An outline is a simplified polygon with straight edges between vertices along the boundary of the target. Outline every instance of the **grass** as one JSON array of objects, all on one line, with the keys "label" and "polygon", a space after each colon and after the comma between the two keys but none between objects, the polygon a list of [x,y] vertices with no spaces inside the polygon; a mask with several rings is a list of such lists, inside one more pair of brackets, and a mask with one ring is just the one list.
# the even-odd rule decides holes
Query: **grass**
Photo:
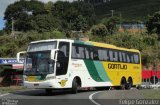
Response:
[{"label": "grass", "polygon": [[160,88],[156,89],[146,89],[140,90],[144,97],[144,99],[160,99]]},{"label": "grass", "polygon": [[21,86],[11,86],[7,87],[0,87],[0,94],[2,94],[16,91],[26,89],[25,87]]}]

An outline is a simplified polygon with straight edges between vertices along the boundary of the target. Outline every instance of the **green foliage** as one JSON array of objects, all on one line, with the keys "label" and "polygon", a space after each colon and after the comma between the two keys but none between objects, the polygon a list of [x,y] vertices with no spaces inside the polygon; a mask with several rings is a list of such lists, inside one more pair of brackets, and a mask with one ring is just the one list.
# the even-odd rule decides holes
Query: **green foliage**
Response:
[{"label": "green foliage", "polygon": [[160,36],[160,11],[158,12],[156,12],[152,15],[154,16],[149,16],[149,17],[146,23],[147,30],[149,34],[155,33],[158,34],[159,38]]},{"label": "green foliage", "polygon": [[4,30],[0,30],[0,35],[1,37],[4,33]]},{"label": "green foliage", "polygon": [[106,26],[107,30],[108,33],[106,34],[114,34],[112,33],[116,32],[116,24],[120,23],[119,22],[119,19],[116,17],[109,17],[111,18],[106,18],[102,19],[102,22],[100,23],[102,23]]},{"label": "green foliage", "polygon": [[56,28],[55,30],[51,30],[50,32],[39,33],[36,31],[31,31],[23,33],[20,33],[18,34],[16,39],[13,38],[13,37],[6,35],[0,36],[0,44],[1,42],[0,51],[0,56],[3,57],[15,57],[17,52],[27,50],[28,44],[32,41],[40,40],[51,39],[61,38],[65,38],[65,34],[64,33],[59,31]]},{"label": "green foliage", "polygon": [[95,15],[93,6],[91,4],[87,4],[83,2],[71,2],[73,3],[59,1],[55,3],[52,9],[52,14],[56,17],[60,19],[61,19],[62,24],[62,28],[66,30],[63,31],[70,30],[78,31],[80,30],[85,31],[91,27],[95,22]]},{"label": "green foliage", "polygon": [[109,10],[114,10],[114,16],[119,16],[120,11],[122,13],[123,21],[135,21],[139,20],[143,21],[147,19],[148,14],[152,14],[156,11],[159,11],[160,9],[160,5],[159,7],[160,3],[159,0],[110,0],[110,2],[107,2],[100,5],[96,5],[94,6],[96,15],[100,18],[109,17],[111,16],[111,11]]},{"label": "green foliage", "polygon": [[25,0],[22,0],[18,1],[14,3],[9,5],[6,10],[4,15],[5,15],[4,19],[6,20],[6,25],[5,30],[7,31],[11,31],[12,18],[14,20],[15,28],[16,31],[24,31],[31,30],[31,27],[30,20],[32,20],[36,15],[45,13],[44,4],[41,2],[34,0],[27,1]]},{"label": "green foliage", "polygon": [[104,37],[107,33],[107,29],[105,25],[103,24],[100,24],[93,26],[91,30],[92,34],[98,36]]},{"label": "green foliage", "polygon": [[81,15],[79,15],[75,20],[73,24],[73,30],[78,31],[86,31],[87,25],[87,20]]},{"label": "green foliage", "polygon": [[8,33],[9,32],[11,31],[12,23],[13,21],[15,31],[26,31],[35,30],[41,33],[42,32],[48,32],[52,30],[57,29],[64,31],[70,30],[77,31],[81,31],[79,30],[85,31],[89,29],[95,22],[95,15],[93,6],[91,4],[87,4],[83,2],[67,2],[59,1],[55,3],[49,2],[45,4],[36,0],[37,1],[33,0],[28,1],[24,0],[21,0],[9,5],[6,10],[4,19],[6,20],[6,25],[5,29]]},{"label": "green foliage", "polygon": [[30,23],[33,30],[37,30],[39,32],[45,32],[50,31],[57,28],[61,29],[61,25],[60,20],[57,19],[51,15],[45,14],[43,15],[39,15],[35,16],[35,18],[30,22],[32,23]]}]

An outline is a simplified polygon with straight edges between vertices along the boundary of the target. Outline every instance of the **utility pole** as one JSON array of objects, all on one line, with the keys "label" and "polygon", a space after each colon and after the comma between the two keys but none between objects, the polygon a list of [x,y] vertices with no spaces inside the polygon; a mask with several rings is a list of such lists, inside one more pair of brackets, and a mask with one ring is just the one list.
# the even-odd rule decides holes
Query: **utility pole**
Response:
[{"label": "utility pole", "polygon": [[120,30],[122,27],[121,28],[122,25],[122,16],[121,11],[119,15],[120,21]]},{"label": "utility pole", "polygon": [[112,15],[111,14],[112,18],[114,14],[114,10],[110,10]]},{"label": "utility pole", "polygon": [[12,24],[12,29],[11,36],[13,36],[16,40],[15,30],[15,26],[14,28],[15,21],[13,17],[11,18]]},{"label": "utility pole", "polygon": [[13,17],[11,18],[12,24],[12,29],[11,36],[14,36],[14,18]]}]

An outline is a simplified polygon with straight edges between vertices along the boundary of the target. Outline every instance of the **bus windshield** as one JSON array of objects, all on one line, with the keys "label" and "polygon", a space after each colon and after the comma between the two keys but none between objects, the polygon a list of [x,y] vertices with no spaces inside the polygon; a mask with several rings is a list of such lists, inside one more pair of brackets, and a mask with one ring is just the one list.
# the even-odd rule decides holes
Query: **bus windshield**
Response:
[{"label": "bus windshield", "polygon": [[28,75],[32,75],[47,74],[54,73],[54,62],[50,59],[50,55],[51,51],[40,51],[42,52],[38,51],[40,52],[29,52],[27,53],[26,64],[24,72],[24,74]]}]

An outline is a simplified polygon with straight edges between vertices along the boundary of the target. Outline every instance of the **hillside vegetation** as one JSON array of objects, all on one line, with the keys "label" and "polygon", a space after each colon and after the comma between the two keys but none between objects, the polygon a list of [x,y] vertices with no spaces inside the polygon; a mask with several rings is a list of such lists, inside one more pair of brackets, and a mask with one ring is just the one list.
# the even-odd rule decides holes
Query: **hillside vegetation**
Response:
[{"label": "hillside vegetation", "polygon": [[[85,36],[89,37],[90,41],[93,41],[106,43],[116,45],[116,46],[140,50],[142,55],[142,61],[143,65],[148,66],[153,66],[160,61],[160,23],[160,12],[155,12],[160,10],[160,0],[112,0],[104,4],[94,6],[90,4],[87,4],[83,2],[65,2],[59,1],[55,3],[50,2],[46,3],[43,3],[39,1],[33,0],[27,1],[29,0],[20,0],[8,6],[6,10],[4,19],[6,20],[6,25],[4,29],[0,31],[0,44],[1,42],[0,51],[0,57],[16,57],[16,53],[20,51],[27,50],[28,44],[32,41],[49,39],[62,38],[66,38],[73,39],[77,38],[76,32],[83,34]],[[123,31],[118,31],[118,28],[116,24],[119,24],[121,19],[132,22],[133,21],[140,21],[144,22],[147,18],[146,24],[146,28],[138,32],[129,32],[127,29]],[[110,10],[115,10],[113,16],[114,17],[110,17],[111,13]],[[14,20],[14,32],[12,29],[12,23]],[[117,17],[122,13],[122,19]],[[147,14],[154,14],[148,18]]]},{"label": "hillside vegetation", "polygon": [[121,12],[123,20],[124,21],[128,21],[130,20],[135,21],[139,20],[142,21],[146,20],[148,15],[150,14],[151,15],[155,12],[160,10],[160,0],[110,0],[112,1],[103,4],[94,6],[95,8],[96,15],[101,18],[107,17],[111,16],[111,11],[109,10],[114,10],[114,15],[119,16],[120,11]]}]

